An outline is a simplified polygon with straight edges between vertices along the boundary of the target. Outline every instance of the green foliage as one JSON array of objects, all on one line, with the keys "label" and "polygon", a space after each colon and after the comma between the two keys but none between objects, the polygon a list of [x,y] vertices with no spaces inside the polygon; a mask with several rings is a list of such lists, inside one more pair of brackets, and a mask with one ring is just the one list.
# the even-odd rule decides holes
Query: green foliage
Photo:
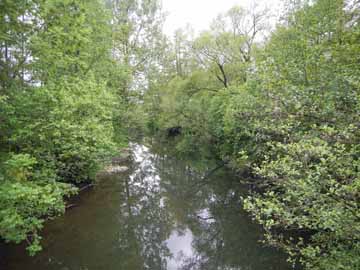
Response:
[{"label": "green foliage", "polygon": [[[276,158],[267,157],[265,161],[256,169],[257,174],[263,178],[267,186],[265,194],[252,196],[245,201],[246,208],[254,212],[258,221],[263,224],[267,231],[269,240],[286,248],[290,254],[296,254],[299,250],[303,257],[302,262],[310,269],[354,269],[354,265],[359,265],[359,259],[355,255],[359,250],[355,243],[359,241],[360,225],[359,221],[360,217],[357,203],[359,199],[359,174],[357,170],[360,162],[354,157],[359,155],[358,150],[346,148],[344,144],[337,143],[333,145],[323,139],[312,138],[302,140],[296,143],[284,144],[279,143],[272,145],[272,153]],[[284,231],[297,231],[302,232],[301,236],[295,237],[287,235]],[[344,254],[344,250],[351,250],[348,254]],[[328,135],[326,128],[322,135]],[[336,260],[334,256],[340,256]],[[323,268],[326,264],[329,267]]]},{"label": "green foliage", "polygon": [[12,155],[9,159],[4,162],[5,176],[7,178],[13,179],[13,181],[23,181],[27,180],[29,176],[31,176],[32,171],[33,167],[36,163],[36,159],[32,157],[28,154],[19,154],[15,155]]},{"label": "green foliage", "polygon": [[[123,110],[123,98],[117,91],[117,81],[125,79],[123,69],[111,57],[111,30],[108,12],[100,1],[55,1],[7,1],[1,4],[1,19],[10,22],[1,28],[3,34],[9,37],[9,42],[0,43],[1,60],[5,68],[1,73],[5,80],[0,91],[0,203],[0,237],[7,241],[18,243],[25,240],[29,243],[28,249],[31,256],[41,250],[40,232],[46,220],[64,213],[66,196],[72,195],[76,190],[74,185],[95,180],[96,173],[103,163],[119,146],[127,143],[124,134],[116,135],[114,125],[120,126],[125,124],[114,121]],[[115,67],[119,68],[118,72],[113,71]]]},{"label": "green foliage", "polygon": [[286,250],[293,261],[299,261],[308,269],[359,269],[359,173],[360,71],[359,67],[360,43],[360,26],[359,5],[357,1],[325,0],[288,2],[284,21],[278,25],[266,42],[258,42],[258,35],[267,32],[267,10],[234,8],[215,19],[209,30],[191,40],[191,34],[178,30],[172,45],[160,31],[163,19],[158,1],[82,1],[78,0],[28,1],[19,0],[0,3],[0,46],[0,202],[3,207],[0,213],[0,236],[8,241],[20,242],[27,239],[31,255],[40,250],[39,233],[45,220],[64,212],[64,197],[72,193],[71,184],[92,181],[101,162],[120,145],[125,145],[128,133],[146,127],[152,132],[164,131],[173,127],[181,127],[182,136],[175,140],[177,151],[191,153],[198,151],[203,144],[212,145],[218,155],[253,181],[254,189],[245,202],[245,207],[265,229],[268,242]]},{"label": "green foliage", "polygon": [[0,185],[0,202],[2,206],[0,213],[0,232],[3,238],[7,241],[18,243],[26,239],[29,244],[28,248],[30,255],[34,255],[37,251],[41,250],[40,241],[41,238],[38,233],[43,226],[45,219],[54,217],[64,213],[65,209],[63,198],[66,195],[74,194],[74,192],[68,185],[57,183],[39,185],[31,182],[23,183],[7,181]]},{"label": "green foliage", "polygon": [[173,76],[148,93],[146,108],[157,113],[151,124],[161,130],[174,126],[183,126],[183,136],[176,140],[178,150],[197,151],[199,144],[212,144],[222,158],[229,161],[232,167],[252,179],[254,189],[245,202],[245,207],[266,230],[267,242],[285,249],[289,254],[292,261],[301,263],[307,269],[356,269],[360,267],[359,256],[360,225],[359,206],[359,169],[360,75],[359,71],[360,37],[359,3],[337,0],[302,1],[290,6],[284,23],[278,25],[268,41],[260,46],[254,41],[249,48],[249,36],[240,31],[227,31],[226,25],[230,17],[231,26],[240,25],[245,15],[237,7],[215,21],[210,31],[205,32],[189,46],[189,53],[201,61],[200,65],[180,77]]},{"label": "green foliage", "polygon": [[58,183],[55,180],[55,175],[43,168],[36,169],[37,160],[28,154],[12,154],[4,163],[4,172],[1,176],[0,189],[0,204],[2,208],[0,211],[0,235],[7,241],[11,241],[17,243],[26,240],[29,244],[28,248],[30,255],[34,255],[36,252],[41,250],[40,241],[41,237],[38,233],[43,226],[45,220],[59,215],[65,212],[64,196],[68,196],[75,193],[77,190],[68,184]]}]

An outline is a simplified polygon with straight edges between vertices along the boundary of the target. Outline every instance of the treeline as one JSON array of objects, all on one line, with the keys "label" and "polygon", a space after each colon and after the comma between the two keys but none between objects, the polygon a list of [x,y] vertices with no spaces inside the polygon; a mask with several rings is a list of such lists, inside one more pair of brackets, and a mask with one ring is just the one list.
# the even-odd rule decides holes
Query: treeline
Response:
[{"label": "treeline", "polygon": [[138,1],[58,0],[6,0],[0,2],[0,237],[7,242],[19,243],[27,240],[29,253],[33,255],[41,249],[39,232],[44,225],[44,221],[64,213],[66,207],[64,199],[68,196],[77,192],[77,187],[93,182],[96,172],[110,155],[115,154],[127,143],[127,132],[132,122],[131,113],[132,103],[137,102],[137,94],[132,92],[135,75],[145,74],[152,58],[151,52],[157,45],[155,38],[162,20],[156,1],[149,1],[140,5]]},{"label": "treeline", "polygon": [[39,233],[46,219],[61,215],[65,210],[64,198],[76,192],[76,186],[93,181],[97,170],[105,159],[126,144],[129,132],[144,127],[153,134],[174,128],[182,133],[175,147],[181,152],[195,152],[201,144],[211,144],[221,158],[227,161],[253,187],[250,196],[244,199],[244,206],[265,229],[267,242],[286,250],[293,261],[302,263],[306,269],[356,269],[360,267],[360,216],[359,212],[360,190],[359,174],[360,160],[360,2],[352,0],[287,1],[283,16],[272,32],[269,26],[273,20],[268,10],[256,5],[248,9],[235,7],[215,19],[208,30],[196,36],[189,29],[177,31],[173,40],[168,40],[160,30],[164,17],[158,0],[108,0],[6,0],[0,2],[0,237],[9,242],[27,241],[30,254],[34,254],[41,249]]},{"label": "treeline", "polygon": [[294,263],[299,262],[307,269],[360,269],[360,213],[359,209],[360,193],[360,99],[360,7],[358,1],[331,0],[289,1],[275,30],[269,35],[270,16],[267,10],[255,6],[248,10],[236,6],[215,19],[209,30],[197,36],[186,30],[178,30],[172,42],[168,43],[158,79],[149,85],[143,108],[146,118],[144,122],[153,133],[175,127],[181,127],[182,136],[177,141],[177,150],[184,152],[196,151],[199,144],[212,144],[221,158],[228,161],[254,187],[249,197],[244,198],[244,206],[265,229],[267,242],[286,250]]}]

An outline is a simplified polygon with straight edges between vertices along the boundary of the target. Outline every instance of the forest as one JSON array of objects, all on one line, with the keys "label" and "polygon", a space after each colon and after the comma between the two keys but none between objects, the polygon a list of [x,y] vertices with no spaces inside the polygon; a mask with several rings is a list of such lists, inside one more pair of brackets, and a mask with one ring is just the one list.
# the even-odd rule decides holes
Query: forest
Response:
[{"label": "forest", "polygon": [[162,31],[166,15],[159,0],[0,0],[0,241],[19,244],[25,242],[30,257],[42,251],[42,230],[48,221],[65,214],[67,200],[83,187],[95,181],[97,172],[117,153],[138,136],[167,138],[177,152],[190,154],[201,151],[201,145],[211,145],[214,155],[239,175],[239,181],[249,186],[249,195],[242,197],[243,207],[255,221],[263,226],[266,244],[285,250],[290,262],[305,269],[324,270],[360,270],[360,4],[359,0],[285,0],[281,14],[275,17],[267,8],[255,4],[250,7],[235,6],[215,18],[206,31],[197,34],[189,27],[177,30],[171,38]]}]

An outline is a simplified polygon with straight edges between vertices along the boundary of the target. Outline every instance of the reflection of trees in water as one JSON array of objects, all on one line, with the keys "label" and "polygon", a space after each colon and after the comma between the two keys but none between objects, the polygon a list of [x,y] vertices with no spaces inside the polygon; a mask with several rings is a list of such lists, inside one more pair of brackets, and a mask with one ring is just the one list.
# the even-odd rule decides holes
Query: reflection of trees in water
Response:
[{"label": "reflection of trees in water", "polygon": [[[193,234],[193,240],[192,244],[194,255],[183,259],[182,266],[178,268],[183,270],[242,269],[257,270],[270,269],[289,269],[283,257],[272,250],[264,247],[259,242],[261,234],[260,228],[253,224],[247,215],[243,212],[240,198],[245,192],[237,179],[222,170],[218,171],[209,177],[204,186],[201,179],[206,173],[203,169],[199,171],[189,168],[177,160],[167,159],[163,166],[168,171],[167,175],[160,174],[161,178],[167,180],[162,183],[167,198],[167,202],[171,212],[176,214],[176,220],[181,226],[190,228]],[[206,168],[207,172],[212,168]]]},{"label": "reflection of trees in water", "polygon": [[[118,240],[119,241],[120,255],[119,260],[123,261],[122,268],[127,270],[136,269],[166,269],[166,258],[170,256],[169,251],[166,246],[165,241],[170,235],[171,222],[162,202],[159,178],[154,167],[155,159],[158,158],[145,151],[147,149],[137,149],[145,157],[135,161],[134,170],[130,177],[123,182],[124,187],[122,195],[123,197],[121,208],[120,228]],[[135,148],[135,154],[141,154],[136,152]]]},{"label": "reflection of trees in water", "polygon": [[179,269],[186,270],[239,269],[259,270],[268,269],[288,269],[285,264],[280,264],[285,260],[269,249],[264,248],[258,243],[261,233],[258,227],[253,224],[241,209],[240,195],[244,193],[237,181],[223,170],[219,170],[208,178],[205,185],[201,179],[218,164],[204,161],[207,165],[193,166],[192,162],[180,160],[165,154],[150,154],[145,148],[135,150],[142,154],[142,158],[137,155],[133,173],[123,184],[121,215],[119,239],[120,255],[119,260],[123,260],[123,269],[166,269],[168,260],[172,255],[166,245],[166,241],[174,230],[184,233],[188,227],[191,231],[193,239],[192,243],[193,251],[193,256],[182,256]]},{"label": "reflection of trees in water", "polygon": [[283,258],[275,258],[270,251],[260,246],[257,242],[259,238],[259,231],[254,229],[254,226],[239,212],[240,206],[236,200],[236,198],[231,198],[224,199],[217,199],[208,207],[211,214],[211,220],[200,220],[193,224],[198,228],[193,228],[194,235],[193,246],[196,252],[194,256],[185,261],[182,268],[183,270],[190,269],[194,270],[199,269],[250,269],[254,270],[273,269],[288,269],[278,265],[284,262]]},{"label": "reflection of trees in water", "polygon": [[[257,242],[261,233],[258,227],[251,223],[247,217],[241,210],[240,196],[243,194],[237,180],[222,170],[217,171],[204,181],[204,177],[219,164],[213,161],[199,158],[195,162],[187,157],[183,160],[179,157],[169,153],[166,148],[163,152],[152,149],[153,155],[145,148],[138,145],[135,149],[135,161],[129,177],[124,174],[101,179],[101,187],[93,193],[85,194],[86,207],[78,208],[79,212],[70,212],[67,217],[56,221],[52,226],[52,232],[47,235],[46,249],[35,260],[22,256],[20,252],[14,252],[14,262],[20,261],[19,267],[11,267],[11,269],[66,269],[77,270],[83,268],[105,270],[109,269],[128,270],[162,270],[173,262],[184,270],[243,269],[256,270],[289,269],[281,264],[282,258],[267,249],[263,249]],[[181,233],[189,244],[192,239],[193,254],[185,251],[179,261],[174,261],[178,254],[171,254],[166,241],[177,232]],[[171,255],[175,257],[169,262]],[[178,244],[176,239],[172,244]]]}]

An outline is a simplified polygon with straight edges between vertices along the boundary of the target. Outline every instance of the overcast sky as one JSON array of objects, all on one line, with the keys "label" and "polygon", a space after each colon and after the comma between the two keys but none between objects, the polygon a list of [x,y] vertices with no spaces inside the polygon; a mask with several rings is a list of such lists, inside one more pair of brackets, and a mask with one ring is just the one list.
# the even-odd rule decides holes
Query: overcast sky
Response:
[{"label": "overcast sky", "polygon": [[[172,36],[176,29],[185,27],[187,23],[191,24],[196,32],[198,32],[207,29],[211,21],[220,13],[225,12],[235,5],[243,6],[245,7],[255,1],[253,0],[162,0],[163,5],[163,9],[168,15],[164,27],[165,34]],[[257,2],[262,5],[266,5],[270,8],[276,11],[279,7],[281,0],[255,0]]]}]

